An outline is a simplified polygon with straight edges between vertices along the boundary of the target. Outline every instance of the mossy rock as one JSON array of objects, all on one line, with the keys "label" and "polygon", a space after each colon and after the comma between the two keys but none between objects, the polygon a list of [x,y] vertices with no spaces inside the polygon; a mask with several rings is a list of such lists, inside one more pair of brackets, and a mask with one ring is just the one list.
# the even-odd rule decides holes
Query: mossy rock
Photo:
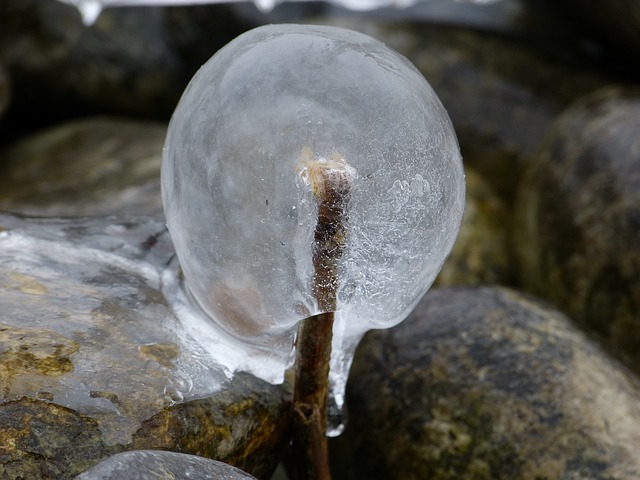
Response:
[{"label": "mossy rock", "polygon": [[337,478],[396,479],[504,480],[589,478],[626,480],[640,477],[640,386],[638,379],[600,350],[562,314],[529,297],[504,288],[480,287],[457,287],[431,290],[405,322],[389,330],[369,333],[358,348],[346,393],[350,420],[345,434],[334,445],[333,453],[348,464],[335,469]]},{"label": "mossy rock", "polygon": [[509,237],[511,230],[511,211],[489,183],[472,168],[468,167],[465,170],[466,189],[465,212],[459,233],[450,255],[435,282],[435,286],[447,286],[461,284],[492,284],[513,285],[516,275]]},{"label": "mossy rock", "polygon": [[516,209],[515,247],[518,253],[520,281],[528,289],[552,301],[588,330],[602,339],[612,352],[640,373],[640,154],[640,90],[610,87],[587,96],[570,108],[557,120],[541,148],[534,163],[522,183]]},{"label": "mossy rock", "polygon": [[166,127],[164,123],[148,122],[105,117],[93,117],[63,124],[23,138],[0,152],[0,210],[30,215],[45,216],[80,216],[118,214],[145,214],[162,216],[162,203],[160,193],[160,170]]},{"label": "mossy rock", "polygon": [[262,479],[272,474],[288,441],[290,403],[286,385],[271,385],[248,374],[238,373],[230,380],[229,373],[177,317],[162,290],[162,278],[175,254],[162,221],[149,217],[101,217],[70,220],[20,217],[2,214],[0,220],[0,478],[69,479],[109,456],[127,450],[162,449],[198,455],[232,464]]}]

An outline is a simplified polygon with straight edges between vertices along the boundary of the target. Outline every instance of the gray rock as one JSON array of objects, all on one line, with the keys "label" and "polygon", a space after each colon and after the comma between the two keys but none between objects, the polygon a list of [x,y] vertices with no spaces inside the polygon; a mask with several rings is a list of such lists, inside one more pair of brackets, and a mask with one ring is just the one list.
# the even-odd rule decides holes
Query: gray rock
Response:
[{"label": "gray rock", "polygon": [[9,104],[10,98],[10,89],[8,76],[3,66],[0,63],[0,118],[2,117]]},{"label": "gray rock", "polygon": [[174,252],[162,221],[149,217],[104,217],[69,220],[20,217],[2,214],[0,224],[0,477],[9,479],[28,478],[71,478],[108,456],[127,450],[162,449],[194,454],[232,464],[258,477],[267,476],[276,468],[281,451],[287,443],[290,406],[287,387],[270,385],[247,374],[236,374],[232,380],[207,349],[175,315],[161,288]]},{"label": "gray rock", "polygon": [[570,323],[566,317],[535,300],[507,289],[458,287],[430,291],[406,321],[393,329],[368,333],[358,350],[346,394],[351,422],[331,453],[343,457],[353,455],[350,467],[335,468],[337,478],[475,480],[573,479],[584,478],[615,480],[640,478],[640,385],[637,378],[607,356]]},{"label": "gray rock", "polygon": [[[578,0],[559,0],[558,4],[564,7],[567,13],[578,20],[589,32],[608,46],[624,53],[619,57],[623,58],[628,55],[635,57],[636,65],[640,55],[640,4],[634,0],[610,0],[606,2],[582,2]],[[637,67],[634,73],[638,75]],[[629,61],[633,64],[634,60]],[[630,71],[634,70],[633,66]]]},{"label": "gray rock", "polygon": [[162,451],[147,451],[126,452],[112,456],[77,477],[76,480],[195,480],[247,480],[256,478],[224,463],[191,455]]},{"label": "gray rock", "polygon": [[24,138],[0,152],[0,210],[39,216],[80,216],[118,214],[148,214],[162,216],[162,203],[160,195],[160,169],[164,139],[166,132],[166,124],[109,118],[84,119],[64,124]]},{"label": "gray rock", "polygon": [[0,62],[4,62],[11,76],[14,87],[14,107],[21,120],[32,123],[64,118],[81,113],[113,113],[168,118],[192,75],[214,52],[245,29],[232,18],[226,5],[206,6],[195,9],[188,7],[174,7],[114,8],[105,10],[94,25],[88,27],[82,24],[78,11],[69,5],[49,0],[3,0],[0,4],[1,27],[0,32]]},{"label": "gray rock", "polygon": [[610,87],[586,97],[567,110],[555,123],[521,185],[516,217],[515,245],[518,251],[520,278],[526,288],[552,301],[588,330],[603,339],[608,348],[640,373],[640,154],[640,90]]}]

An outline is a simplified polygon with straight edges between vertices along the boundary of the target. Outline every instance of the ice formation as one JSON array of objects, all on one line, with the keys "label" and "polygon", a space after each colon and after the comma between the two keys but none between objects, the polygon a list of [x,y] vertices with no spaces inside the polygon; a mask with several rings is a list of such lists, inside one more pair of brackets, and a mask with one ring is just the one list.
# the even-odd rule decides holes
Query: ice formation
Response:
[{"label": "ice formation", "polygon": [[[93,24],[104,8],[111,7],[150,5],[189,5],[209,3],[228,3],[243,2],[248,0],[61,0],[59,1],[73,5],[79,10],[86,25]],[[332,3],[338,6],[357,11],[371,10],[383,7],[394,7],[401,8],[408,7],[425,0],[328,0]],[[311,1],[309,0],[253,0],[255,5],[261,10],[267,12],[271,10],[281,3],[289,1]],[[500,0],[455,0],[461,3],[485,4],[489,3],[493,3]]]},{"label": "ice formation", "polygon": [[405,318],[432,283],[454,243],[464,208],[464,176],[456,137],[448,115],[426,80],[408,60],[371,37],[345,29],[305,25],[270,25],[251,30],[224,47],[196,73],[175,110],[167,135],[162,168],[162,190],[167,222],[185,278],[184,300],[190,295],[197,306],[220,329],[252,347],[262,349],[271,361],[248,364],[244,368],[271,382],[280,377],[288,363],[297,324],[306,317],[322,312],[313,294],[313,232],[319,216],[311,187],[312,162],[329,162],[338,157],[351,169],[345,245],[337,266],[338,282],[331,371],[331,406],[340,411],[346,379],[356,345],[367,330],[394,326]]}]

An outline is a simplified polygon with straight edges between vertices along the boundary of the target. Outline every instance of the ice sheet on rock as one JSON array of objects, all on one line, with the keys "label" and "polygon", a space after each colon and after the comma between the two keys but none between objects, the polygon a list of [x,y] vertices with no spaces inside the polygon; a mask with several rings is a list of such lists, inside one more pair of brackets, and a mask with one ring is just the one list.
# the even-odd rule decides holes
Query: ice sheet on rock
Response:
[{"label": "ice sheet on rock", "polygon": [[[204,326],[198,331],[173,312],[179,304],[170,304],[161,291],[164,282],[178,284],[176,269],[171,262],[175,255],[163,222],[146,217],[73,219],[41,219],[0,215],[0,303],[2,310],[0,330],[3,346],[0,356],[7,368],[0,369],[0,388],[3,402],[26,397],[53,402],[96,419],[108,444],[127,444],[142,422],[171,404],[207,397],[224,387],[235,370],[251,371],[250,366],[236,360],[244,354],[260,365],[269,364],[252,356],[250,349],[233,344],[234,356],[226,358],[231,347]],[[276,370],[282,374],[283,367],[279,364]]]},{"label": "ice sheet on rock", "polygon": [[451,248],[460,225],[464,202],[464,178],[456,136],[444,108],[424,78],[406,59],[370,37],[354,32],[330,27],[276,25],[256,28],[228,44],[200,69],[187,88],[173,116],[167,136],[162,169],[162,188],[166,217],[189,291],[202,310],[226,331],[244,341],[273,350],[279,358],[286,358],[289,336],[301,319],[320,312],[313,294],[312,248],[318,207],[300,179],[300,161],[310,155],[321,163],[338,154],[356,171],[346,212],[347,230],[346,246],[338,265],[338,295],[332,364],[333,401],[339,406],[354,348],[367,329],[391,327],[405,318],[435,278]]}]

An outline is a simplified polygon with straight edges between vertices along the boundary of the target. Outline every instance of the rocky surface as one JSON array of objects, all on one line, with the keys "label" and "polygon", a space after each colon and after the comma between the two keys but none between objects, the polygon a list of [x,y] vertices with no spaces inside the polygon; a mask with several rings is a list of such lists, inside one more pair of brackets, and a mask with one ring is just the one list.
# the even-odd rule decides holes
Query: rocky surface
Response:
[{"label": "rocky surface", "polygon": [[516,246],[518,250],[521,281],[529,289],[551,300],[592,332],[600,336],[614,353],[640,372],[640,137],[640,90],[610,87],[586,97],[567,110],[555,123],[521,186],[517,210]]},{"label": "rocky surface", "polygon": [[90,216],[114,214],[146,214],[163,216],[159,181],[162,152],[166,130],[166,124],[102,117],[94,117],[63,124],[26,137],[0,152],[0,210],[40,216]]},{"label": "rocky surface", "polygon": [[623,53],[618,58],[623,58],[628,55],[632,55],[636,63],[640,57],[640,4],[633,0],[612,0],[605,2],[581,2],[577,0],[562,0],[557,3],[564,8],[566,15],[577,19],[593,37],[604,43],[607,47]]},{"label": "rocky surface", "polygon": [[339,457],[347,450],[353,455],[350,467],[337,469],[337,478],[397,479],[428,478],[465,480],[601,478],[626,480],[640,477],[640,457],[636,454],[640,439],[640,383],[628,371],[610,359],[568,321],[566,317],[531,298],[506,289],[460,287],[430,291],[406,321],[393,329],[369,333],[358,349],[347,393],[350,423],[332,452]]},{"label": "rocky surface", "polygon": [[75,480],[177,480],[185,478],[192,480],[248,480],[256,478],[226,464],[196,456],[164,451],[133,451],[119,454],[110,457],[88,471],[78,476]]},{"label": "rocky surface", "polygon": [[162,222],[149,217],[102,217],[76,220],[42,219],[0,215],[0,426],[0,478],[71,478],[111,454],[134,449],[168,449],[225,461],[261,477],[273,471],[287,439],[289,406],[286,389],[260,381],[247,374],[238,374],[230,381],[228,373],[211,355],[206,346],[194,339],[187,325],[178,320],[162,292],[162,275],[174,254]]},{"label": "rocky surface", "polygon": [[2,117],[9,104],[10,98],[10,92],[9,81],[8,76],[2,64],[0,62],[0,118]]},{"label": "rocky surface", "polygon": [[[118,213],[111,218],[43,219],[0,214],[0,478],[70,478],[114,454],[137,449],[173,450],[226,461],[260,478],[268,478],[287,443],[289,392],[240,373],[231,382],[187,324],[179,320],[162,287],[164,275],[177,269],[162,220],[157,178],[166,121],[189,78],[214,51],[245,28],[265,21],[252,6],[252,16],[233,14],[238,8],[225,6],[107,9],[93,27],[84,27],[76,10],[55,0],[1,0],[0,72],[0,209],[42,216],[80,216]],[[438,281],[442,285],[466,283],[514,283],[514,265],[509,252],[512,198],[520,197],[516,208],[520,281],[571,314],[580,326],[601,337],[614,354],[638,366],[638,231],[637,164],[630,160],[637,149],[636,92],[608,89],[563,114],[535,159],[541,141],[558,114],[575,100],[609,82],[568,45],[587,45],[553,13],[555,33],[543,14],[527,32],[518,27],[418,22],[409,9],[394,16],[403,20],[324,16],[322,21],[371,34],[412,59],[434,87],[454,121],[467,167],[468,209],[459,240]],[[432,292],[412,317],[392,332],[370,334],[356,362],[349,391],[351,424],[332,452],[335,478],[544,479],[591,478],[638,479],[638,381],[598,349],[557,312],[513,291],[489,288],[457,288]],[[630,3],[625,1],[579,7],[595,22],[618,22],[606,35],[621,40],[634,20]],[[634,67],[628,56],[637,42],[616,49],[625,65],[613,65],[616,74]],[[605,17],[626,2],[627,15]],[[140,116],[161,118],[157,125],[132,119]],[[533,161],[538,162],[522,184],[518,180]],[[125,118],[85,116],[118,113]],[[152,459],[137,468],[154,469]],[[306,16],[295,22],[319,22]]]},{"label": "rocky surface", "polygon": [[3,0],[0,5],[0,16],[3,20],[3,27],[0,31],[0,63],[5,63],[13,81],[15,113],[20,119],[31,123],[51,121],[80,113],[100,112],[168,118],[187,83],[196,70],[218,49],[246,28],[231,16],[226,5],[171,8],[156,7],[107,9],[91,27],[83,25],[77,10],[69,5],[49,0]]},{"label": "rocky surface", "polygon": [[443,286],[461,284],[510,284],[514,282],[515,274],[509,237],[511,218],[508,208],[489,183],[471,168],[467,167],[465,172],[467,192],[464,216],[461,228],[452,251],[435,282],[435,286]]}]

